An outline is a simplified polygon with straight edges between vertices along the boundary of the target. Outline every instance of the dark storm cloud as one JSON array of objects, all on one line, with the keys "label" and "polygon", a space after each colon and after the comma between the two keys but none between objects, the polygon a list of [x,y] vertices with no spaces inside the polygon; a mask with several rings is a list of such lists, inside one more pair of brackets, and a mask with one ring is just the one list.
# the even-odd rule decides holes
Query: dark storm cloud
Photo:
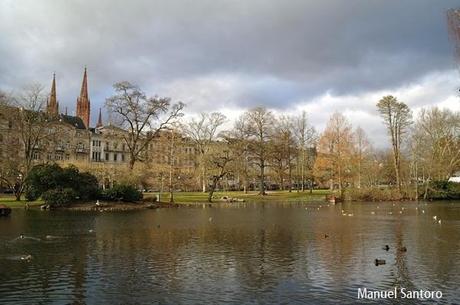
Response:
[{"label": "dark storm cloud", "polygon": [[[73,107],[80,83],[83,66],[88,65],[93,104],[102,105],[104,98],[111,94],[111,84],[120,80],[131,80],[154,94],[167,86],[174,98],[174,89],[170,85],[182,80],[189,84],[190,96],[200,97],[194,80],[213,79],[223,75],[235,80],[231,99],[220,96],[220,100],[230,102],[239,108],[262,103],[275,108],[281,108],[322,95],[326,92],[338,95],[348,95],[401,87],[435,71],[442,71],[454,67],[447,37],[445,9],[458,5],[457,1],[412,0],[406,1],[359,1],[355,0],[305,1],[271,1],[259,0],[245,1],[187,0],[150,1],[5,1],[0,4],[0,59],[0,88],[14,88],[31,81],[40,81],[48,85],[53,70],[58,74],[58,92],[61,103]],[[188,110],[197,110],[192,103]]]}]

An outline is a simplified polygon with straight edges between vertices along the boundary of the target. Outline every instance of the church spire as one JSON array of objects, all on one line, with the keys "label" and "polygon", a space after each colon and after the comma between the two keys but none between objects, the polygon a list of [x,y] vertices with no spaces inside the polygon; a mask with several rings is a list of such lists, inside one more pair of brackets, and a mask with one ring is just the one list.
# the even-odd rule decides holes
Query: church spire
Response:
[{"label": "church spire", "polygon": [[101,109],[100,107],[99,112],[98,121],[96,127],[101,127],[103,126],[102,122],[102,118]]},{"label": "church spire", "polygon": [[88,99],[88,94],[87,77],[87,70],[86,66],[85,66],[83,79],[82,84],[80,96],[80,98],[83,97],[87,99]]},{"label": "church spire", "polygon": [[77,98],[77,108],[76,112],[78,117],[82,119],[84,124],[86,128],[89,128],[90,118],[90,102],[88,93],[87,76],[87,70],[85,66],[81,90],[79,98]]},{"label": "church spire", "polygon": [[54,115],[58,115],[59,113],[59,104],[57,101],[56,86],[55,73],[53,73],[53,78],[52,82],[51,91],[47,106],[47,110],[48,114]]}]

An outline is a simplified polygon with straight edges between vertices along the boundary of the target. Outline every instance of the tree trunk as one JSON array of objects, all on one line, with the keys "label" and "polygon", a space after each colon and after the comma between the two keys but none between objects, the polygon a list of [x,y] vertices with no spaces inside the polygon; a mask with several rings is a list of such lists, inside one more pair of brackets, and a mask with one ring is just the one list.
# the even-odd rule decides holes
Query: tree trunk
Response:
[{"label": "tree trunk", "polygon": [[211,187],[209,190],[208,198],[208,202],[212,203],[212,197],[214,192],[217,185],[218,179],[217,177],[214,177],[213,180]]},{"label": "tree trunk", "polygon": [[205,193],[206,193],[207,189],[207,183],[206,174],[206,170],[203,165],[202,172],[202,192]]},{"label": "tree trunk", "polygon": [[265,167],[264,162],[265,161],[261,160],[260,171],[260,182],[259,191],[259,195],[266,195],[265,191],[264,178],[264,173]]},{"label": "tree trunk", "polygon": [[135,162],[135,158],[133,154],[131,152],[130,156],[129,165],[128,163],[129,170],[131,170],[132,171],[134,167]]}]

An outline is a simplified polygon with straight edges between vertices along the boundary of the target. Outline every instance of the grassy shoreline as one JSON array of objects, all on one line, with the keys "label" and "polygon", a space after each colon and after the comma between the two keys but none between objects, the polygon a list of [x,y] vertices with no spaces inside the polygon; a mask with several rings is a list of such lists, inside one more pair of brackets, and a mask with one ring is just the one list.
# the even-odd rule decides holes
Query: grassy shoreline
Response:
[{"label": "grassy shoreline", "polygon": [[[314,190],[311,195],[308,190],[302,192],[298,192],[294,189],[292,192],[286,191],[268,191],[266,196],[258,195],[258,191],[253,191],[246,193],[239,191],[215,192],[213,198],[213,203],[221,202],[220,198],[225,196],[237,199],[242,199],[247,202],[252,202],[259,201],[263,202],[278,201],[319,201],[324,200],[325,196],[330,193],[328,190]],[[198,192],[176,192],[174,195],[174,203],[179,205],[184,204],[184,205],[194,203],[198,204],[207,203],[208,193]],[[24,208],[27,202],[30,207],[37,207],[45,203],[43,200],[28,202],[24,199],[20,201],[15,200],[14,196],[3,194],[0,197],[0,204],[3,204],[11,208]],[[169,193],[161,193],[161,203],[169,203]],[[147,199],[155,197],[159,194],[155,192],[156,193],[144,193],[144,198]]]},{"label": "grassy shoreline", "polygon": [[[292,192],[286,191],[267,191],[267,195],[263,196],[259,195],[257,191],[253,191],[246,193],[239,191],[215,192],[213,196],[213,203],[223,202],[219,199],[225,196],[231,198],[238,199],[242,199],[247,202],[260,201],[264,202],[275,201],[300,201],[298,200],[313,201],[324,200],[325,196],[330,192],[327,190],[314,190],[311,195],[309,191],[299,192],[293,190]],[[174,194],[174,203],[179,204],[202,203],[208,203],[208,193],[198,192],[178,192]],[[162,193],[160,200],[162,202],[169,202],[169,193]],[[157,192],[153,193],[144,193],[144,198],[151,198],[155,197],[159,194]]]}]

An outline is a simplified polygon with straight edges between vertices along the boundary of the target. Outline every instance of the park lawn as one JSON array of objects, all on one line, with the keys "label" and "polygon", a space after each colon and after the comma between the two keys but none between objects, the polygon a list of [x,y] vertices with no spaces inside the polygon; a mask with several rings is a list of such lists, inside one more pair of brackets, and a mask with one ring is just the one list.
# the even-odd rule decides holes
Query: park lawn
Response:
[{"label": "park lawn", "polygon": [[[258,195],[258,191],[251,191],[246,194],[242,191],[215,192],[213,196],[215,198],[220,198],[224,196],[233,198],[244,199],[248,202],[253,201],[261,201],[265,202],[272,201],[315,201],[322,200],[330,192],[327,190],[314,190],[312,194],[308,191],[302,192],[298,192],[294,190],[292,192],[284,191],[267,191],[267,195],[263,196]],[[208,193],[196,192],[178,192],[174,193],[174,203],[190,203],[207,202]],[[169,202],[169,193],[163,193],[161,200],[163,202]],[[143,197],[149,198],[157,195],[159,193],[145,193]]]},{"label": "park lawn", "polygon": [[[3,204],[11,208],[24,208],[27,201],[23,199],[20,201],[16,201],[14,195],[9,195],[4,194],[0,195],[0,204]],[[28,202],[29,206],[29,207],[38,206],[43,204],[43,200],[38,200],[36,201]]]}]

